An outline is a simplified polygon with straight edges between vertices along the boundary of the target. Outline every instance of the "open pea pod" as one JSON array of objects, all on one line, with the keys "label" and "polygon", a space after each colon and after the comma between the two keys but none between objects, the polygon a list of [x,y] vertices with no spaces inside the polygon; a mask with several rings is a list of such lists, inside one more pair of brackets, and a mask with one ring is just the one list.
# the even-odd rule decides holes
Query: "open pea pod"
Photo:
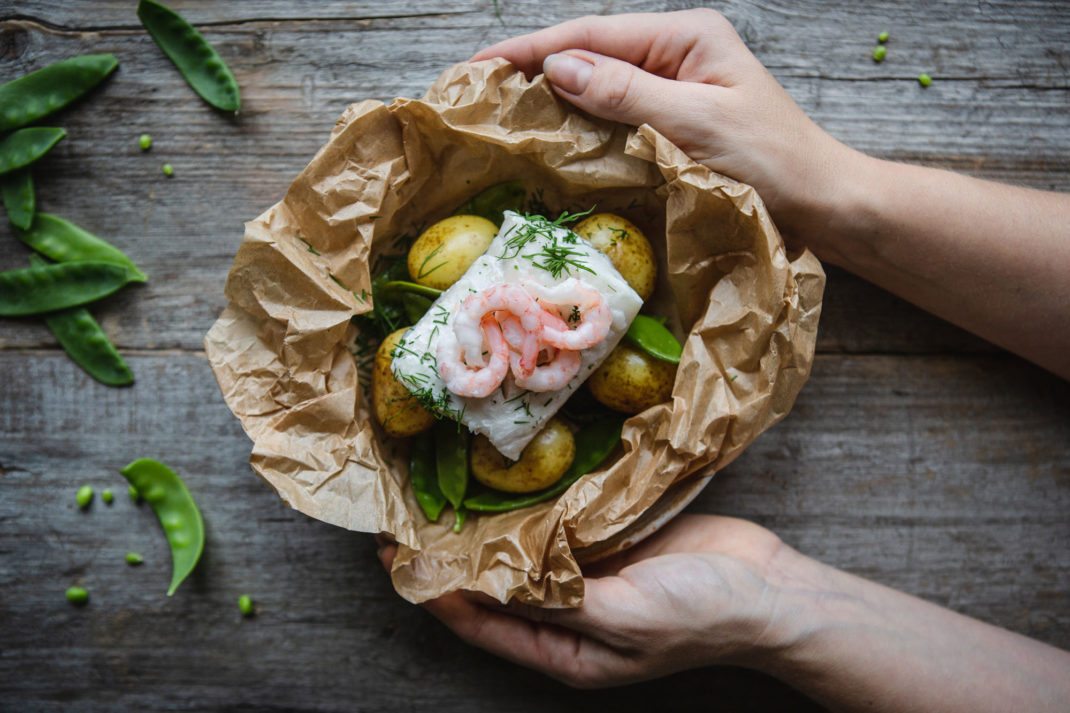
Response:
[{"label": "open pea pod", "polygon": [[165,465],[152,459],[138,459],[119,471],[152,508],[163,528],[171,550],[173,568],[172,579],[167,593],[170,597],[182,582],[194,569],[203,551],[205,539],[203,519],[190,492],[176,473]]},{"label": "open pea pod", "polygon": [[36,161],[49,151],[53,146],[66,136],[66,132],[62,128],[48,127],[31,127],[15,131],[0,139],[0,176],[22,168]]},{"label": "open pea pod", "polygon": [[658,359],[678,364],[682,353],[682,346],[659,319],[640,314],[636,316],[625,335],[627,340],[650,355]]},{"label": "open pea pod", "polygon": [[429,432],[425,432],[410,438],[410,456],[409,469],[410,483],[418,503],[428,519],[433,522],[438,519],[447,501],[439,486],[435,454],[435,440]]},{"label": "open pea pod", "polygon": [[116,247],[76,225],[59,217],[45,213],[37,213],[30,228],[17,231],[19,238],[30,247],[42,254],[58,262],[96,261],[113,263],[127,268],[133,276],[132,281],[143,282],[148,279],[132,260]]},{"label": "open pea pod", "polygon": [[526,190],[522,181],[512,180],[496,184],[487,188],[467,201],[455,211],[453,215],[476,215],[487,219],[500,226],[504,218],[504,211],[510,210],[522,213],[526,199]]},{"label": "open pea pod", "polygon": [[0,195],[10,223],[18,228],[29,229],[33,222],[36,204],[34,186],[31,170],[27,168],[23,168],[0,177]]},{"label": "open pea pod", "polygon": [[554,484],[540,491],[518,495],[489,490],[464,500],[464,507],[469,510],[483,512],[504,512],[531,506],[562,494],[580,478],[598,467],[620,442],[624,418],[619,416],[609,416],[586,425],[575,434],[576,454],[572,464],[563,476]]},{"label": "open pea pod", "polygon": [[60,109],[89,91],[116,69],[118,63],[113,54],[101,54],[76,57],[60,61],[0,86],[0,132],[12,130],[42,118]]},{"label": "open pea pod", "polygon": [[23,316],[43,313],[83,305],[111,294],[136,278],[126,267],[106,262],[88,261],[55,264],[17,269],[0,273],[0,316]]}]

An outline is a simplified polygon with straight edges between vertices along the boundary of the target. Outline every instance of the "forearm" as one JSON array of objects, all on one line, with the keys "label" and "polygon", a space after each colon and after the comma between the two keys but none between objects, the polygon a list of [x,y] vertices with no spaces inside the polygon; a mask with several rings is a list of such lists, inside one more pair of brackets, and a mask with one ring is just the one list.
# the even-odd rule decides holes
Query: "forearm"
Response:
[{"label": "forearm", "polygon": [[777,677],[835,710],[852,711],[1064,711],[1070,701],[1070,654],[1019,635],[955,613],[935,605],[826,566],[795,553],[788,554],[789,563],[776,575],[780,582],[772,623],[766,629],[766,643],[774,640],[773,653],[748,663]]},{"label": "forearm", "polygon": [[852,152],[836,182],[838,189],[818,211],[802,241],[811,244],[819,256],[1064,377],[1070,379],[1070,197],[983,181],[945,171],[878,160]]}]

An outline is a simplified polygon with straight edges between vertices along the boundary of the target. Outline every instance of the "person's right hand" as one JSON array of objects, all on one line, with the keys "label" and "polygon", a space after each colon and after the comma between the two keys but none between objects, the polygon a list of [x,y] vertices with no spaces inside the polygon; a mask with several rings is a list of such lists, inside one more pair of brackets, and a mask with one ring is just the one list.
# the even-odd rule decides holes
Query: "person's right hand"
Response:
[{"label": "person's right hand", "polygon": [[744,44],[729,22],[716,11],[702,9],[662,14],[637,14],[582,18],[496,44],[477,53],[472,61],[504,56],[530,77],[543,70],[556,91],[568,101],[596,116],[634,125],[649,124],[698,162],[755,187],[781,229],[791,238],[820,229],[827,218],[816,201],[837,192],[856,154],[820,129],[798,106]]}]

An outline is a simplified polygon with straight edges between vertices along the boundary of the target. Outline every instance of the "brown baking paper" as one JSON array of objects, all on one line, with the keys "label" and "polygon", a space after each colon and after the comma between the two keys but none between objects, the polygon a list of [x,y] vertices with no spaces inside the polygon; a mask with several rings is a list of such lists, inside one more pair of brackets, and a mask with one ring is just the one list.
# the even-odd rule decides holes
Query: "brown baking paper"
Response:
[{"label": "brown baking paper", "polygon": [[[455,66],[444,73],[421,100],[365,101],[348,107],[325,144],[279,202],[249,224],[225,286],[230,304],[206,337],[205,348],[225,399],[253,441],[251,465],[289,505],[314,518],[357,531],[387,533],[400,542],[391,577],[399,594],[415,603],[460,589],[546,606],[579,606],[584,584],[573,551],[619,534],[679,479],[724,467],[764,430],[787,414],[811,367],[824,280],[820,263],[807,251],[791,260],[756,191],[697,164],[647,125],[637,129],[587,116],[556,97],[542,75],[530,82],[503,59]],[[622,213],[645,229],[659,255],[660,285],[645,311],[668,316],[678,335],[687,337],[671,400],[626,421],[622,445],[604,468],[585,476],[557,500],[510,513],[471,516],[458,535],[444,522],[428,524],[407,484],[406,445],[383,436],[371,415],[365,380],[351,352],[355,331],[350,317],[369,310],[370,266],[380,254],[396,253],[398,236],[446,216],[479,190],[509,179],[520,179],[553,210],[590,208]]]}]

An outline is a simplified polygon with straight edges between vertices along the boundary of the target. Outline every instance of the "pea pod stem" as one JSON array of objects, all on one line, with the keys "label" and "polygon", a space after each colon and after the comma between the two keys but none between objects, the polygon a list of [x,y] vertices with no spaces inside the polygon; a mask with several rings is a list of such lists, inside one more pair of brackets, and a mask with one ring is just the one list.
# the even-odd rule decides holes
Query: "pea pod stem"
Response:
[{"label": "pea pod stem", "polygon": [[172,596],[177,588],[194,569],[203,551],[205,537],[203,519],[190,492],[176,473],[165,465],[152,459],[138,459],[119,471],[152,508],[163,528],[171,550],[173,569],[171,582],[166,595]]},{"label": "pea pod stem", "polygon": [[17,228],[26,229],[30,228],[34,219],[35,207],[35,196],[34,185],[30,168],[25,168],[9,173],[0,178],[0,195],[10,223]]},{"label": "pea pod stem", "polygon": [[237,81],[220,55],[194,27],[174,10],[154,0],[140,0],[137,11],[138,17],[155,42],[173,63],[192,88],[208,103],[222,111],[237,112],[240,108],[240,91]]},{"label": "pea pod stem", "polygon": [[394,280],[383,283],[379,288],[378,292],[388,298],[395,295],[410,294],[424,297],[431,300],[435,300],[442,294],[442,290],[440,290],[415,283],[399,280]]},{"label": "pea pod stem", "polygon": [[469,510],[481,512],[504,512],[531,506],[555,497],[565,492],[581,477],[598,467],[620,442],[623,418],[615,415],[597,420],[580,429],[574,436],[576,444],[576,455],[571,465],[561,479],[551,486],[542,490],[518,496],[494,491],[488,491],[465,499],[463,506]]},{"label": "pea pod stem", "polygon": [[61,128],[49,127],[31,127],[17,130],[0,139],[0,175],[6,174],[29,165],[43,156],[57,143],[66,136],[66,132]]},{"label": "pea pod stem", "polygon": [[94,261],[107,262],[122,266],[128,269],[133,276],[132,281],[143,282],[147,281],[147,277],[128,256],[111,244],[68,221],[48,213],[37,213],[30,228],[16,231],[21,240],[36,251],[58,262]]},{"label": "pea pod stem", "polygon": [[33,122],[58,110],[82,96],[106,78],[119,65],[113,54],[100,54],[75,57],[60,61],[0,86],[0,132],[9,131]]},{"label": "pea pod stem", "polygon": [[656,318],[640,314],[636,316],[625,335],[625,339],[651,356],[664,361],[679,364],[682,351],[682,346],[671,332]]}]

